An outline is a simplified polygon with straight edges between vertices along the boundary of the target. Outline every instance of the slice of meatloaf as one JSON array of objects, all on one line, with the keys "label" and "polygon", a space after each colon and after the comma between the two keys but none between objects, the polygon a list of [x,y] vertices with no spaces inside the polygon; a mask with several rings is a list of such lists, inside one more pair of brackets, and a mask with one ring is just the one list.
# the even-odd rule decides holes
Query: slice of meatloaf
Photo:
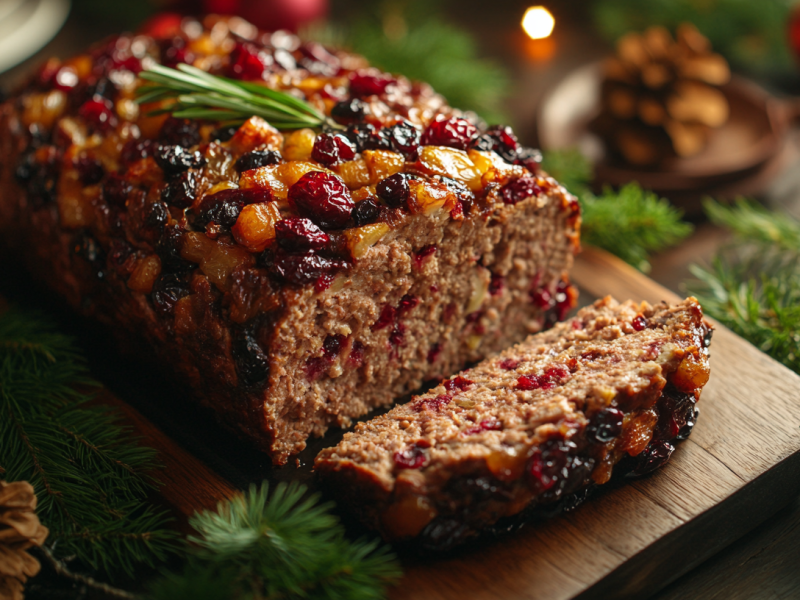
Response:
[{"label": "slice of meatloaf", "polygon": [[[0,106],[0,228],[3,240],[30,269],[82,311],[106,322],[125,339],[144,339],[144,352],[185,382],[230,427],[252,439],[281,463],[304,447],[309,434],[318,435],[420,386],[425,379],[443,377],[562,318],[575,299],[566,274],[578,245],[579,210],[576,200],[538,168],[538,152],[520,146],[509,127],[479,127],[448,106],[430,87],[372,69],[360,57],[299,40],[286,33],[266,34],[241,21],[210,17],[201,22],[188,19],[166,35],[123,35],[68,61],[50,60],[24,89]],[[140,70],[159,61],[171,66],[182,61],[220,75],[255,81],[306,100],[332,120],[324,130],[278,131],[256,116],[239,126],[172,118],[134,102]]]},{"label": "slice of meatloaf", "polygon": [[321,451],[314,468],[348,508],[389,540],[419,538],[430,547],[448,547],[523,509],[555,503],[590,486],[608,482],[614,467],[624,456],[635,474],[645,474],[666,462],[673,450],[672,441],[688,436],[697,414],[694,406],[709,376],[708,353],[711,332],[694,297],[674,306],[622,303],[606,298],[582,310],[574,318],[538,334],[379,417],[357,425],[338,446]]}]

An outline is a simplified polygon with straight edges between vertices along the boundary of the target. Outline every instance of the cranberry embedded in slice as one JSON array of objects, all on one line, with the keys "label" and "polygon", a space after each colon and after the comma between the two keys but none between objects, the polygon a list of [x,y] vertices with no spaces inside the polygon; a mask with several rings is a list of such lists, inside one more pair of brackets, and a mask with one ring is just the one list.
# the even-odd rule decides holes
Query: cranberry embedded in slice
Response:
[{"label": "cranberry embedded in slice", "polygon": [[504,277],[498,274],[492,273],[489,286],[489,290],[490,295],[495,296],[499,295],[503,291],[504,287]]},{"label": "cranberry embedded in slice", "polygon": [[404,346],[405,342],[405,337],[406,329],[404,325],[400,323],[396,323],[392,331],[389,336],[389,342],[392,347],[396,348]]},{"label": "cranberry embedded in slice", "polygon": [[103,96],[95,95],[92,99],[85,102],[79,109],[78,113],[80,117],[87,121],[89,125],[101,131],[104,131],[115,126],[118,121],[112,110],[113,106],[112,102]]},{"label": "cranberry embedded in slice", "polygon": [[440,116],[430,124],[423,134],[421,140],[421,144],[426,145],[445,146],[459,149],[466,150],[479,131],[470,121],[462,117],[455,117],[447,118]]},{"label": "cranberry embedded in slice", "polygon": [[537,183],[534,177],[526,175],[511,182],[502,188],[502,196],[505,204],[514,205],[528,198],[538,196],[543,190]]},{"label": "cranberry embedded in slice", "polygon": [[450,395],[439,395],[433,398],[427,398],[420,401],[411,407],[416,412],[421,412],[426,409],[436,412],[438,412],[445,406],[451,402],[452,398]]},{"label": "cranberry embedded in slice", "polygon": [[560,280],[556,287],[555,304],[557,320],[563,321],[574,306],[577,295],[577,291],[568,283]]},{"label": "cranberry embedded in slice", "polygon": [[394,322],[396,317],[396,309],[388,304],[384,306],[378,319],[372,326],[371,329],[375,331],[382,329],[386,327]]},{"label": "cranberry embedded in slice", "polygon": [[359,341],[355,341],[352,346],[350,353],[348,357],[348,364],[353,367],[358,367],[362,365],[364,358],[364,354],[366,349],[363,343]]},{"label": "cranberry embedded in slice", "polygon": [[520,360],[516,359],[507,358],[502,360],[499,364],[500,367],[505,370],[514,370],[518,367],[521,362]]},{"label": "cranberry embedded in slice", "polygon": [[420,249],[413,257],[414,264],[417,268],[421,268],[422,265],[428,257],[432,256],[437,250],[437,245],[428,245]]},{"label": "cranberry embedded in slice", "polygon": [[438,342],[433,344],[429,350],[427,357],[428,363],[432,364],[436,362],[441,354],[443,347],[442,343]]},{"label": "cranberry embedded in slice", "polygon": [[606,443],[619,436],[622,431],[623,426],[624,414],[620,409],[608,407],[602,410],[593,418],[591,423],[586,430],[586,434],[589,439],[599,443]]},{"label": "cranberry embedded in slice", "polygon": [[357,122],[363,119],[366,113],[366,106],[364,102],[357,98],[343,101],[336,103],[331,110],[331,116],[334,121],[343,125],[349,125]]},{"label": "cranberry embedded in slice", "polygon": [[275,233],[278,244],[286,250],[293,251],[317,250],[326,246],[330,242],[330,237],[309,219],[292,217],[279,221],[275,226]]},{"label": "cranberry embedded in slice", "polygon": [[344,161],[352,160],[355,156],[356,149],[352,142],[345,135],[324,133],[317,136],[314,142],[312,153],[312,159],[326,166],[331,166]]},{"label": "cranberry embedded in slice", "polygon": [[394,454],[393,457],[395,463],[398,467],[408,469],[419,469],[427,463],[428,459],[425,449],[430,448],[430,443],[424,440],[420,440],[415,444],[410,445],[405,449]]},{"label": "cranberry embedded in slice", "polygon": [[396,80],[388,74],[382,73],[374,69],[360,70],[353,72],[350,76],[350,92],[355,97],[361,98],[363,97],[382,94],[386,92],[388,87],[396,83]]},{"label": "cranberry embedded in slice", "polygon": [[331,174],[319,171],[313,171],[304,174],[289,190],[288,195],[289,204],[300,214],[309,218],[320,226],[328,228],[339,228],[344,226],[350,218],[354,205],[348,189],[341,179]]},{"label": "cranberry embedded in slice", "polygon": [[397,309],[397,316],[401,317],[409,312],[419,304],[419,300],[416,296],[409,294],[405,294],[401,299]]},{"label": "cranberry embedded in slice", "polygon": [[456,376],[455,378],[445,381],[443,384],[445,388],[448,392],[453,392],[457,390],[462,391],[466,390],[471,384],[472,386],[474,382],[468,379],[461,376]]},{"label": "cranberry embedded in slice", "polygon": [[410,189],[409,182],[410,176],[404,173],[397,173],[380,181],[376,187],[376,191],[379,197],[385,201],[388,206],[395,208],[406,207],[410,194]]},{"label": "cranberry embedded in slice", "polygon": [[638,332],[643,330],[647,328],[647,319],[642,315],[638,315],[632,320],[631,324],[634,330]]},{"label": "cranberry embedded in slice", "polygon": [[516,388],[525,391],[530,391],[542,388],[543,384],[542,378],[536,375],[523,375],[518,378]]},{"label": "cranberry embedded in slice", "polygon": [[227,68],[227,72],[228,76],[236,79],[249,80],[262,80],[265,73],[272,65],[274,61],[272,56],[254,44],[250,43],[239,43],[230,54],[230,62]]}]

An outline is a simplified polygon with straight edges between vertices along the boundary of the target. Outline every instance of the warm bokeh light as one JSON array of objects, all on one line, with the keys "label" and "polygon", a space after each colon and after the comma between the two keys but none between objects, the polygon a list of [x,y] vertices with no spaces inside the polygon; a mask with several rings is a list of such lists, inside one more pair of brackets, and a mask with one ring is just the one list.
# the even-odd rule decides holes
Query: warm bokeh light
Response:
[{"label": "warm bokeh light", "polygon": [[543,39],[550,36],[555,26],[555,20],[551,13],[543,6],[535,6],[527,9],[522,20],[522,26],[527,35],[532,39]]}]

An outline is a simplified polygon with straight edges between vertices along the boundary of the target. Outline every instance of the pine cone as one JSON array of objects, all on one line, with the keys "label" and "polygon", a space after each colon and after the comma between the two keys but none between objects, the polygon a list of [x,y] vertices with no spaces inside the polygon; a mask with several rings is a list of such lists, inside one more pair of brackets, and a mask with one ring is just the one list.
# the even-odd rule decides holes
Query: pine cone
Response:
[{"label": "pine cone", "polygon": [[629,32],[617,42],[617,55],[606,62],[603,86],[603,115],[597,120],[596,127],[603,136],[629,163],[637,165],[654,165],[671,156],[689,157],[698,154],[706,147],[711,129],[722,126],[728,119],[729,109],[727,99],[718,87],[730,81],[730,69],[723,57],[712,52],[709,41],[691,24],[683,24],[678,28],[675,40],[664,27],[651,27],[642,34]]},{"label": "pine cone", "polygon": [[25,581],[39,572],[40,563],[27,552],[30,547],[43,544],[49,533],[48,529],[42,526],[35,512],[37,501],[33,488],[29,483],[21,481],[10,483],[0,480],[0,600],[22,600]]}]

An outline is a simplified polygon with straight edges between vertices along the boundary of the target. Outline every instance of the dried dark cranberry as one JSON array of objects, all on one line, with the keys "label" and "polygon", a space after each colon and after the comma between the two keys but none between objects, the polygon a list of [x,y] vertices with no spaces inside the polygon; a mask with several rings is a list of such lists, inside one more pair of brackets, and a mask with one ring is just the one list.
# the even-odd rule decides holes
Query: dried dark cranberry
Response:
[{"label": "dried dark cranberry", "polygon": [[361,226],[373,223],[379,219],[381,213],[379,204],[372,198],[368,198],[355,204],[352,216],[356,226]]},{"label": "dried dark cranberry", "polygon": [[647,319],[642,315],[638,315],[632,320],[631,324],[634,330],[638,332],[643,330],[647,328]]},{"label": "dried dark cranberry", "polygon": [[352,160],[355,156],[356,149],[353,143],[346,136],[339,134],[334,134],[324,133],[317,136],[314,143],[312,151],[312,159],[326,166],[334,165],[344,161]]},{"label": "dried dark cranberry", "polygon": [[192,206],[197,196],[197,192],[199,181],[199,177],[197,172],[193,170],[188,170],[172,178],[161,192],[161,200],[171,206],[186,208]]},{"label": "dried dark cranberry", "polygon": [[237,44],[230,56],[230,62],[226,71],[228,76],[236,79],[249,80],[261,80],[268,69],[272,66],[274,61],[271,55],[254,44],[245,42]]},{"label": "dried dark cranberry", "polygon": [[479,131],[470,121],[462,117],[456,117],[446,118],[440,117],[431,122],[422,135],[421,142],[424,145],[428,145],[443,146],[466,150]]},{"label": "dried dark cranberry", "polygon": [[428,459],[425,449],[430,448],[430,443],[424,440],[421,440],[416,443],[409,446],[405,449],[394,454],[393,458],[396,465],[401,468],[410,469],[416,469],[420,468],[426,464]]},{"label": "dried dark cranberry", "polygon": [[354,144],[359,152],[366,150],[392,150],[391,137],[388,129],[382,128],[378,129],[373,125],[369,123],[358,123],[349,126],[345,134],[348,139]]},{"label": "dried dark cranberry", "polygon": [[283,248],[289,251],[294,251],[317,250],[326,246],[330,242],[330,237],[309,219],[294,217],[290,217],[279,221],[275,226],[275,233],[278,244]]},{"label": "dried dark cranberry", "polygon": [[684,439],[689,436],[694,425],[697,415],[697,410],[695,406],[696,400],[694,396],[680,391],[672,384],[668,384],[664,389],[658,403],[659,419],[652,439],[669,441],[675,439]]},{"label": "dried dark cranberry", "polygon": [[299,285],[314,283],[322,276],[329,275],[347,266],[345,262],[321,257],[311,250],[301,254],[289,253],[282,249],[278,249],[269,265],[270,272],[275,276],[285,281]]},{"label": "dried dark cranberry", "polygon": [[237,189],[226,189],[204,198],[200,204],[197,218],[199,223],[205,225],[213,222],[225,229],[231,228],[236,222],[241,211],[248,202],[246,196]]},{"label": "dried dark cranberry", "polygon": [[416,160],[418,150],[420,143],[420,134],[417,128],[411,123],[407,121],[403,121],[394,125],[389,128],[389,132],[392,148],[396,151],[404,155],[408,160]]},{"label": "dried dark cranberry", "polygon": [[104,176],[104,171],[101,163],[95,158],[83,155],[74,162],[74,166],[78,173],[82,184],[87,186],[95,184],[101,181]]},{"label": "dried dark cranberry", "polygon": [[103,96],[95,95],[92,99],[87,101],[79,108],[78,115],[86,121],[90,126],[100,131],[105,131],[117,125],[117,119],[113,112],[113,103]]},{"label": "dried dark cranberry", "polygon": [[438,412],[452,401],[452,396],[444,394],[446,395],[439,395],[433,398],[427,398],[418,402],[411,407],[416,412],[421,412],[426,409],[436,412]]},{"label": "dried dark cranberry", "polygon": [[543,158],[541,153],[539,150],[525,147],[519,149],[517,155],[515,162],[515,164],[521,165],[528,169],[531,173],[535,174],[539,172]]},{"label": "dried dark cranberry", "polygon": [[514,370],[518,367],[521,362],[520,360],[516,359],[507,358],[502,360],[499,365],[502,369],[507,370]]},{"label": "dried dark cranberry", "polygon": [[405,294],[401,299],[397,309],[397,313],[398,317],[402,317],[409,312],[419,304],[419,300],[416,296],[409,294]]},{"label": "dried dark cranberry", "polygon": [[338,356],[346,339],[346,336],[339,334],[327,335],[323,343],[323,354],[330,359],[332,359]]},{"label": "dried dark cranberry", "polygon": [[332,107],[331,112],[331,116],[334,121],[343,125],[349,125],[357,122],[363,119],[366,113],[366,106],[364,102],[357,98],[352,99],[339,102]]},{"label": "dried dark cranberry", "polygon": [[407,207],[408,200],[410,196],[410,190],[409,181],[411,177],[404,173],[397,173],[384,179],[377,184],[376,191],[379,197],[385,201],[388,206],[395,208]]},{"label": "dried dark cranberry", "polygon": [[162,202],[156,202],[146,207],[145,214],[144,226],[151,231],[160,232],[167,224],[169,217],[169,213],[166,204]]},{"label": "dried dark cranberry", "polygon": [[528,198],[537,196],[542,193],[542,189],[537,183],[534,177],[526,175],[511,182],[502,188],[502,197],[505,204],[513,205]]},{"label": "dried dark cranberry", "polygon": [[475,194],[463,183],[448,177],[440,176],[436,176],[435,179],[445,184],[456,196],[462,207],[462,211],[463,215],[468,213],[475,200]]},{"label": "dried dark cranberry", "polygon": [[170,273],[163,273],[155,282],[150,296],[154,307],[161,315],[166,317],[170,315],[178,301],[190,293],[187,283],[180,276]]},{"label": "dried dark cranberry", "polygon": [[621,434],[623,426],[624,413],[618,409],[609,407],[604,409],[595,415],[590,424],[586,429],[586,434],[589,439],[601,443],[606,443],[617,437]]},{"label": "dried dark cranberry", "polygon": [[162,271],[166,272],[175,273],[181,272],[190,269],[191,265],[187,261],[182,258],[180,253],[183,235],[183,231],[179,226],[175,225],[164,229],[155,247],[155,250],[161,261]]},{"label": "dried dark cranberry", "polygon": [[197,151],[189,151],[178,145],[159,145],[156,150],[154,156],[156,162],[162,169],[166,176],[172,176],[183,172],[191,168],[199,168],[206,164],[206,159]]},{"label": "dried dark cranberry", "polygon": [[309,218],[320,226],[333,229],[343,227],[349,220],[354,207],[354,203],[346,186],[340,178],[328,173],[317,171],[305,173],[288,191],[288,201],[292,208],[300,214]]},{"label": "dried dark cranberry", "polygon": [[352,96],[360,98],[373,95],[379,95],[385,93],[388,87],[395,84],[396,80],[388,74],[379,72],[373,69],[368,70],[359,70],[350,74],[350,91]]},{"label": "dried dark cranberry", "polygon": [[111,268],[115,270],[120,270],[124,265],[128,259],[133,253],[134,249],[128,242],[120,239],[114,238],[111,243],[108,255],[108,263]]},{"label": "dried dark cranberry", "polygon": [[189,148],[199,144],[201,140],[198,121],[186,119],[180,119],[173,117],[169,117],[163,124],[159,132],[158,140],[161,144],[170,145],[176,145],[185,148]]},{"label": "dried dark cranberry", "polygon": [[372,326],[371,329],[375,331],[382,329],[395,322],[396,316],[396,309],[388,304],[384,306],[378,319]]},{"label": "dried dark cranberry", "polygon": [[446,552],[461,544],[472,535],[474,535],[472,528],[465,522],[455,519],[438,516],[425,526],[418,538],[421,545],[425,550],[437,553]]},{"label": "dried dark cranberry", "polygon": [[225,126],[227,127],[222,127],[213,131],[210,136],[210,140],[215,140],[221,142],[225,142],[230,140],[235,134],[238,130],[238,126]]},{"label": "dried dark cranberry", "polygon": [[262,150],[249,152],[243,155],[236,161],[235,166],[237,172],[241,173],[248,170],[259,168],[265,166],[279,164],[282,159],[280,153],[270,150]]},{"label": "dried dark cranberry", "polygon": [[519,143],[516,136],[510,127],[502,125],[496,125],[491,127],[474,142],[473,146],[483,150],[495,152],[508,162],[513,162],[518,158]]},{"label": "dried dark cranberry", "polygon": [[529,462],[528,471],[531,478],[532,486],[537,492],[545,492],[553,488],[558,492],[550,495],[559,496],[570,474],[569,469],[571,461],[571,454],[575,451],[576,447],[574,443],[563,440],[551,440],[543,445],[541,449],[535,451]]},{"label": "dried dark cranberry", "polygon": [[665,441],[653,441],[648,446],[636,459],[636,467],[628,474],[632,476],[641,476],[652,472],[666,464],[675,449],[673,445]]},{"label": "dried dark cranberry", "polygon": [[232,352],[236,367],[237,373],[241,382],[246,386],[252,386],[265,380],[269,374],[269,359],[255,338],[254,332],[250,329],[246,329],[239,332],[234,338],[232,345]]},{"label": "dried dark cranberry", "polygon": [[475,382],[461,376],[456,376],[455,378],[445,381],[443,385],[447,391],[452,392],[457,391],[464,391],[471,385]]},{"label": "dried dark cranberry", "polygon": [[313,74],[328,77],[336,75],[341,66],[341,62],[337,56],[331,53],[321,44],[314,42],[307,42],[299,48],[302,57],[300,60],[300,66]]},{"label": "dried dark cranberry", "polygon": [[121,160],[125,165],[129,165],[137,161],[154,155],[156,144],[151,140],[129,140],[123,147],[121,154]]}]

